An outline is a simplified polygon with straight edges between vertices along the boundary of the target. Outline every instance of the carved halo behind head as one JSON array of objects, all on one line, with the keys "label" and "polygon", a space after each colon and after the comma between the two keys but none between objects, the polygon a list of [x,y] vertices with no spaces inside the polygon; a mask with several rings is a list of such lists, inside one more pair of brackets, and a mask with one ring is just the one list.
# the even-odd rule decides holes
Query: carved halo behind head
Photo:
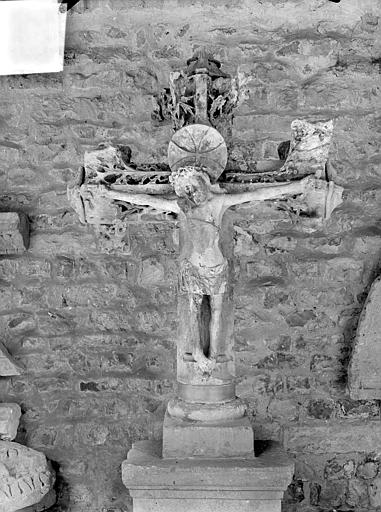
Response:
[{"label": "carved halo behind head", "polygon": [[170,167],[173,172],[181,168],[187,167],[202,168],[208,175],[212,183],[215,183],[224,170],[227,162],[227,150],[225,142],[223,138],[219,132],[213,128],[202,124],[194,124],[182,128],[175,133],[168,147],[168,162]]}]

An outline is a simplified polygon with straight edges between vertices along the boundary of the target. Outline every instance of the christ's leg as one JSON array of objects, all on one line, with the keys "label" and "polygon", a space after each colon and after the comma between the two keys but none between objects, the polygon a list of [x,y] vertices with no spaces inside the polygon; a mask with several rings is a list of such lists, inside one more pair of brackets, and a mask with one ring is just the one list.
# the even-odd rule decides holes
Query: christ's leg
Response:
[{"label": "christ's leg", "polygon": [[189,294],[189,301],[191,324],[191,338],[193,342],[192,355],[200,370],[205,373],[211,373],[215,365],[215,361],[210,358],[210,318],[211,314],[210,307],[210,299],[209,295],[193,294]]},{"label": "christ's leg", "polygon": [[211,315],[209,332],[210,334],[210,358],[218,361],[223,363],[226,359],[225,334],[223,326],[224,325],[223,314],[223,307],[225,295],[223,293],[210,296]]}]

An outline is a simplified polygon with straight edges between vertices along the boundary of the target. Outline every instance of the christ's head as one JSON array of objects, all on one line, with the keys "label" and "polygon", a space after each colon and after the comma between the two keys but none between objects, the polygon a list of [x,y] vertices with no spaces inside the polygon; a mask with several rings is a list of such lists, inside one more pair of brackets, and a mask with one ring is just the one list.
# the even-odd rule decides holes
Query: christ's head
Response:
[{"label": "christ's head", "polygon": [[188,199],[196,206],[203,204],[209,200],[211,184],[208,174],[200,168],[192,166],[188,166],[180,168],[171,175],[170,180],[174,187],[175,192],[179,197]]}]

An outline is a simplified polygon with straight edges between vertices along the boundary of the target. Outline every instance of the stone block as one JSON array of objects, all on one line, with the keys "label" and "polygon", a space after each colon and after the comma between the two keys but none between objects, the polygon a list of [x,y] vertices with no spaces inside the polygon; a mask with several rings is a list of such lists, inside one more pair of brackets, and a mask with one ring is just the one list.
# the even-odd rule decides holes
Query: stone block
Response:
[{"label": "stone block", "polygon": [[357,330],[354,348],[348,374],[349,380],[348,384],[351,398],[357,400],[381,399],[381,317],[380,313],[381,303],[381,277],[379,277],[373,283],[361,314]]},{"label": "stone block", "polygon": [[142,440],[134,445],[122,467],[122,479],[134,500],[134,512],[177,512],[181,510],[187,512],[280,512],[283,493],[291,481],[294,468],[292,464],[279,447],[275,445],[264,451],[259,457],[251,459],[230,458],[222,459],[161,459],[161,444]]},{"label": "stone block", "polygon": [[20,418],[21,416],[21,409],[19,405],[15,403],[2,403],[0,406],[0,439],[3,440],[12,441],[16,436]]},{"label": "stone block", "polygon": [[295,426],[289,426],[285,428],[283,443],[286,449],[293,452],[316,453],[320,453],[324,454],[331,453],[372,452],[377,452],[381,451],[381,424],[379,420],[371,420],[369,421],[313,422]]},{"label": "stone block", "polygon": [[0,254],[16,254],[24,252],[29,247],[29,223],[25,214],[13,212],[0,212]]},{"label": "stone block", "polygon": [[254,458],[254,436],[252,427],[247,417],[215,422],[190,421],[186,419],[174,418],[167,413],[164,421],[163,430],[163,458],[184,458],[201,457],[206,458],[231,457]]},{"label": "stone block", "polygon": [[23,371],[23,369],[11,356],[7,350],[0,341],[0,376],[4,377],[20,375]]}]

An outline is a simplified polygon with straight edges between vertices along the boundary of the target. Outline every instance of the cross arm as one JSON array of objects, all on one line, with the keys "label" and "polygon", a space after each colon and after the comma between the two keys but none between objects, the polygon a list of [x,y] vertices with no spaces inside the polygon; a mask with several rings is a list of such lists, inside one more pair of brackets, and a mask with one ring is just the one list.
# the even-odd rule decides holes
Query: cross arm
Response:
[{"label": "cross arm", "polygon": [[326,181],[309,176],[301,180],[287,183],[265,184],[258,184],[254,190],[241,193],[232,193],[220,196],[219,200],[223,202],[223,207],[226,209],[232,206],[253,201],[261,201],[273,199],[283,198],[287,196],[298,196],[301,198],[294,201],[297,207],[303,209],[307,206],[307,210],[311,215],[321,219],[328,220],[334,209],[342,204],[343,188],[332,181]]},{"label": "cross arm", "polygon": [[104,195],[110,199],[116,200],[142,206],[150,206],[156,209],[160,210],[174,213],[178,214],[180,210],[176,200],[159,197],[155,195],[146,194],[142,193],[134,193],[112,190],[114,189],[107,189],[104,194]]}]

